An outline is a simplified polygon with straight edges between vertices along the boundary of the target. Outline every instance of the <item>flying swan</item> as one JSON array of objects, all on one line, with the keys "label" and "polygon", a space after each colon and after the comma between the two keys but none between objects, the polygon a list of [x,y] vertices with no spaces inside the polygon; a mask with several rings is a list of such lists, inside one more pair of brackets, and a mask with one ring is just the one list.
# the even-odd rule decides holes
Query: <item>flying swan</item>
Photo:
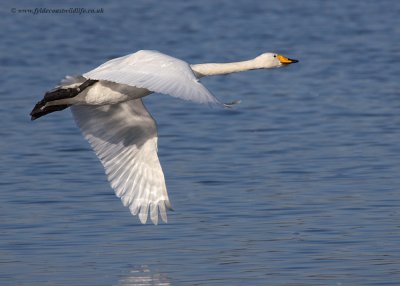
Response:
[{"label": "flying swan", "polygon": [[117,196],[121,198],[123,205],[128,207],[133,215],[138,215],[141,223],[146,224],[149,212],[152,223],[158,224],[158,211],[163,222],[167,222],[167,209],[171,209],[163,172],[157,154],[157,130],[155,121],[145,107],[141,98],[154,92],[171,95],[175,97],[200,103],[224,106],[209,90],[200,83],[199,79],[206,76],[226,74],[256,69],[276,68],[288,65],[297,61],[275,53],[265,53],[251,60],[229,63],[211,63],[191,65],[181,60],[156,51],[142,50],[135,53],[113,59],[80,76],[66,77],[59,86],[45,94],[43,99],[36,104],[31,113],[31,119],[34,120],[49,113],[71,107],[73,116],[84,136],[88,140],[104,167],[109,181]]}]

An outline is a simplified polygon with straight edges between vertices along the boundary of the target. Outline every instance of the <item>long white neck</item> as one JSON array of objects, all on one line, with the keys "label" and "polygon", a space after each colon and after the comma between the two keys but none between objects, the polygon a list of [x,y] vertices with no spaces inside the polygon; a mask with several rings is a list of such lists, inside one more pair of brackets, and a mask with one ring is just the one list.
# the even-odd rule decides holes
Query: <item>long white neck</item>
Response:
[{"label": "long white neck", "polygon": [[261,68],[255,60],[247,60],[249,61],[244,61],[228,63],[213,63],[197,64],[191,65],[192,70],[193,70],[198,78],[206,76],[217,75],[221,75],[238,72],[250,70],[257,69]]}]

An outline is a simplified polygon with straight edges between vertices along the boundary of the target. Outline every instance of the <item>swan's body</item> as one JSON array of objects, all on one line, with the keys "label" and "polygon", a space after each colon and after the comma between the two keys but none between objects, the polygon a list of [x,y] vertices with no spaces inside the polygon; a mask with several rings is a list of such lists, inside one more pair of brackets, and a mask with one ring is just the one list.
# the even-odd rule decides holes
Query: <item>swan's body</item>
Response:
[{"label": "swan's body", "polygon": [[70,107],[77,124],[103,164],[112,187],[125,206],[129,206],[132,215],[138,214],[141,222],[146,223],[149,211],[152,222],[158,224],[158,210],[163,221],[167,221],[166,209],[171,208],[163,174],[157,155],[157,132],[156,123],[144,106],[141,98],[155,92],[166,94],[186,100],[214,105],[222,104],[197,80],[204,76],[224,74],[255,69],[280,67],[297,61],[272,53],[266,53],[252,60],[234,63],[215,64],[217,63],[190,65],[183,61],[155,51],[139,51],[133,54],[111,60],[79,77],[67,77],[56,90],[46,93],[44,99],[37,104],[31,114],[33,120],[48,113]]}]

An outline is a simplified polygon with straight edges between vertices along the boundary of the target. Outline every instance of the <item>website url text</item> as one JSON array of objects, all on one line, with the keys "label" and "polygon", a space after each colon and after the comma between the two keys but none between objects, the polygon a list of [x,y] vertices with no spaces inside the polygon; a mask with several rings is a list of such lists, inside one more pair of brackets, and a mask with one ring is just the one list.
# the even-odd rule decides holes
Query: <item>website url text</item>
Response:
[{"label": "website url text", "polygon": [[104,13],[104,9],[102,8],[95,8],[91,9],[83,8],[31,8],[27,9],[15,8],[11,8],[11,13],[16,14],[31,14],[35,15],[42,14],[76,14],[80,15],[85,14],[99,14]]}]

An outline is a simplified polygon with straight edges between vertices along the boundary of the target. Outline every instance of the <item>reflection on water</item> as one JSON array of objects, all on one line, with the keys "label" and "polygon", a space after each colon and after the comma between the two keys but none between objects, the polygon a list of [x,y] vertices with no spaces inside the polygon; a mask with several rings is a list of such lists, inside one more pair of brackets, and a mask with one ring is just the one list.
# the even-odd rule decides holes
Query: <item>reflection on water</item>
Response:
[{"label": "reflection on water", "polygon": [[149,265],[140,265],[132,269],[126,277],[121,278],[115,286],[147,286],[151,285],[158,286],[171,286],[170,282],[168,278],[165,274],[161,273],[155,273],[149,269]]}]

